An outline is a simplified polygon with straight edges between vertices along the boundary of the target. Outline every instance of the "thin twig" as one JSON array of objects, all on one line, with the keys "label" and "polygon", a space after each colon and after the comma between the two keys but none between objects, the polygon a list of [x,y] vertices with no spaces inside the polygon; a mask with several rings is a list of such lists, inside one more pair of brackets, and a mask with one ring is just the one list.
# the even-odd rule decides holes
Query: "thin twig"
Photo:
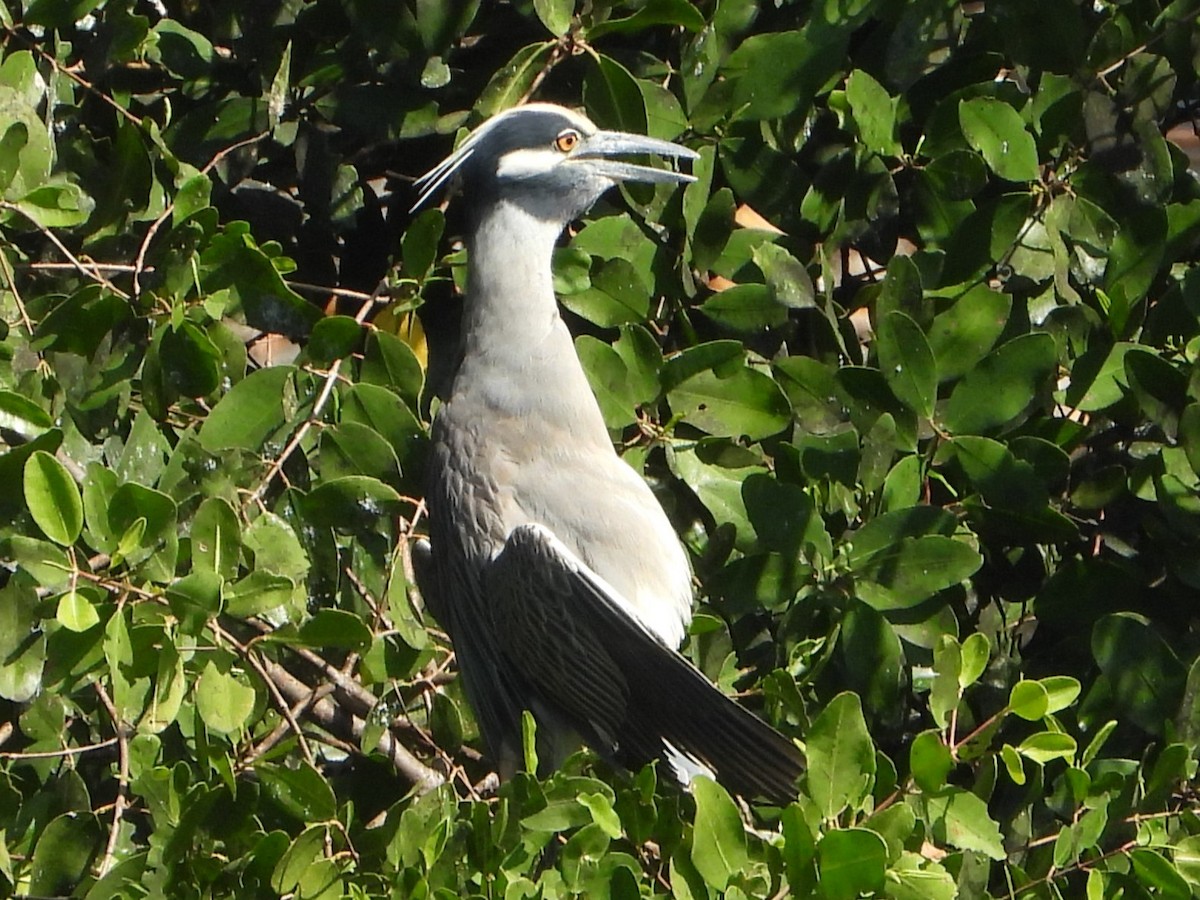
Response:
[{"label": "thin twig", "polygon": [[22,321],[28,334],[32,337],[33,331],[33,324],[26,310],[15,280],[15,276],[5,254],[0,251],[0,264],[2,268]]},{"label": "thin twig", "polygon": [[249,765],[273,748],[292,730],[291,720],[298,721],[311,707],[317,701],[331,693],[333,689],[332,685],[324,684],[312,690],[307,697],[296,703],[291,708],[291,716],[283,718],[270,733],[247,752],[243,761],[245,765]]},{"label": "thin twig", "polygon": [[118,749],[118,770],[117,793],[113,806],[113,817],[110,826],[105,851],[98,868],[98,876],[103,877],[111,867],[114,861],[123,816],[128,804],[129,766],[129,752],[127,728],[107,691],[101,682],[97,681],[94,685],[97,695],[108,713],[116,734]]},{"label": "thin twig", "polygon": [[274,664],[265,658],[261,658],[253,649],[243,644],[216,622],[211,620],[208,624],[219,639],[227,642],[238,650],[239,654],[256,670],[271,694],[279,711],[296,735],[301,750],[307,762],[315,767],[316,763],[315,755],[305,739],[298,721],[292,714],[291,703],[297,702],[298,698],[285,699],[280,687],[271,674]]},{"label": "thin twig", "polygon": [[21,38],[29,49],[42,58],[58,73],[62,74],[115,110],[121,116],[140,128],[144,125],[142,120],[105,93],[101,91],[70,68],[62,66],[54,56],[48,53],[38,44],[25,38],[17,32],[10,28],[4,30],[11,36]]},{"label": "thin twig", "polygon": [[[145,266],[145,260],[150,245],[161,226],[174,214],[176,200],[172,198],[163,211],[149,227],[139,247],[133,268],[133,298],[139,298],[141,291],[141,274],[148,270]],[[259,142],[270,134],[267,130],[248,138],[244,139],[218,151],[199,172],[205,176],[224,158],[242,147]]]},{"label": "thin twig", "polygon": [[[286,462],[302,443],[314,425],[318,423],[335,386],[343,360],[338,358],[331,365],[311,412],[300,425],[287,444],[272,463],[268,471],[243,504],[261,503],[267,491],[281,473]],[[365,320],[375,301],[384,292],[384,282],[381,282],[374,293],[363,303],[355,317],[360,324]]]},{"label": "thin twig", "polygon": [[532,80],[529,87],[517,101],[517,105],[525,104],[537,90],[549,74],[567,54],[566,44],[571,38],[563,36],[552,50],[546,62]]},{"label": "thin twig", "polygon": [[[74,265],[70,263],[47,261],[38,261],[18,264],[18,268],[31,271],[54,271],[75,269]],[[87,265],[96,271],[120,274],[127,274],[136,271],[136,267],[131,264],[103,263],[89,261]],[[147,269],[148,272],[154,269]]]},{"label": "thin twig", "polygon": [[92,267],[79,259],[63,244],[50,228],[44,226],[20,206],[7,201],[0,201],[0,209],[6,209],[16,212],[25,218],[67,258],[75,269],[85,276],[101,284],[122,298],[128,300],[129,295],[117,287],[108,280],[99,269]]},{"label": "thin twig", "polygon": [[69,757],[82,755],[111,747],[119,743],[119,737],[114,737],[96,743],[74,747],[63,748],[59,750],[45,751],[10,751],[0,752],[0,759],[27,760],[52,759]]},{"label": "thin twig", "polygon": [[320,295],[327,294],[342,298],[358,300],[371,303],[389,302],[391,297],[378,291],[372,294],[346,288],[326,286],[297,281],[285,280],[286,285],[296,291]]}]

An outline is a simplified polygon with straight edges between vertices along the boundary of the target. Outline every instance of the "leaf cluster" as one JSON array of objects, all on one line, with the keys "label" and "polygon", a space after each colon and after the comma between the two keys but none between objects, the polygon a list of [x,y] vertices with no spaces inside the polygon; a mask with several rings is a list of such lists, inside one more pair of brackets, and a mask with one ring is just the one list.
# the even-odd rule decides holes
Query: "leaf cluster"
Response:
[{"label": "leaf cluster", "polygon": [[[1199,107],[1200,7],[1194,0],[948,2],[944,0],[531,0],[210,2],[4,0],[0,31],[0,897],[563,897],[1187,897],[1200,895],[1197,759],[1200,743],[1200,190],[1193,120]],[[452,357],[465,261],[454,207],[411,213],[411,182],[488,115],[530,98],[581,105],[598,124],[685,142],[700,152],[693,185],[621,188],[570,230],[555,256],[555,283],[614,444],[653,483],[693,558],[700,602],[686,651],[704,672],[804,746],[810,767],[787,808],[745,807],[704,779],[683,794],[648,770],[616,773],[584,751],[544,782],[524,774],[496,787],[443,635],[411,585],[410,543],[424,530],[422,488],[428,425]]]}]

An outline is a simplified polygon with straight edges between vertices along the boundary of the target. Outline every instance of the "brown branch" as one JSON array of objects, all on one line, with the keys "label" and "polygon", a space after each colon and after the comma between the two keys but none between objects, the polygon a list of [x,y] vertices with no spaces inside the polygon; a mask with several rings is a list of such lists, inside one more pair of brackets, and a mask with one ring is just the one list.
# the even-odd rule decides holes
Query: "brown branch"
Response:
[{"label": "brown branch", "polygon": [[32,336],[34,327],[26,309],[16,283],[15,277],[6,255],[0,251],[0,268],[2,268],[22,321],[28,334]]},{"label": "brown branch", "polygon": [[74,268],[86,277],[91,279],[104,286],[122,298],[128,300],[130,296],[110,282],[97,267],[91,267],[79,259],[68,249],[51,229],[41,224],[31,215],[16,204],[6,201],[0,201],[0,209],[7,209],[18,213],[28,221],[66,257]]},{"label": "brown branch", "polygon": [[50,751],[10,751],[0,752],[0,759],[25,760],[32,760],[62,758],[77,756],[111,747],[119,743],[119,737],[114,737],[96,743]]},{"label": "brown branch", "polygon": [[296,281],[285,280],[286,284],[295,291],[321,295],[326,294],[341,298],[358,300],[372,304],[390,301],[391,296],[378,291],[372,294],[345,288],[325,286]]},{"label": "brown branch", "polygon": [[64,75],[83,89],[114,109],[118,114],[140,128],[144,125],[141,119],[122,106],[110,96],[101,91],[70,68],[63,66],[53,55],[48,53],[37,43],[26,38],[11,28],[4,29],[10,36],[19,38],[34,53],[40,57],[46,62],[58,73]]},{"label": "brown branch", "polygon": [[101,878],[108,872],[114,861],[123,816],[128,804],[129,766],[129,752],[127,728],[126,724],[121,718],[111,698],[102,683],[97,680],[94,687],[101,702],[108,714],[115,730],[118,749],[118,770],[117,793],[113,806],[113,816],[104,853],[98,868],[98,874]]},{"label": "brown branch", "polygon": [[297,719],[292,715],[291,704],[299,701],[295,698],[285,699],[278,685],[270,674],[272,664],[269,660],[263,659],[250,647],[241,643],[215,621],[210,621],[208,625],[217,637],[233,646],[239,653],[258,673],[274,700],[279,711],[296,735],[301,750],[309,764],[315,766],[315,755],[305,739]]},{"label": "brown branch", "polygon": [[285,716],[268,735],[252,748],[244,757],[244,764],[249,765],[277,745],[292,728],[291,721],[298,721],[311,707],[317,701],[332,692],[332,685],[324,684],[310,691],[308,696],[291,707],[291,717]]},{"label": "brown branch", "polygon": [[[424,794],[446,782],[444,776],[420,762],[390,731],[385,729],[376,743],[376,749],[387,757],[395,769],[412,784],[418,794]],[[365,719],[354,715],[327,697],[322,697],[312,704],[309,713],[312,719],[335,735],[350,739],[355,744],[361,746],[361,740],[367,726]],[[307,697],[313,691],[280,664],[264,659],[263,664],[278,689],[294,703]]]}]

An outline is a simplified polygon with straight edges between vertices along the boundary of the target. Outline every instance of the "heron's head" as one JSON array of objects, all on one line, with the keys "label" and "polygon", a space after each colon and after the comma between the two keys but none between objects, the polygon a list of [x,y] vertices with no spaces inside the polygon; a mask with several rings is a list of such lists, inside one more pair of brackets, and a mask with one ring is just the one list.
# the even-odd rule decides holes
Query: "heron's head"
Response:
[{"label": "heron's head", "polygon": [[631,162],[628,157],[649,155],[674,159],[696,159],[697,153],[677,144],[636,134],[602,130],[584,116],[554,104],[536,103],[515,108],[494,116],[469,135],[455,152],[415,183],[421,192],[414,209],[421,205],[452,177],[460,177],[463,200],[477,211],[499,201],[514,203],[539,219],[564,225],[583,213],[607,190],[620,182],[681,183],[695,180],[692,176],[675,171]]}]

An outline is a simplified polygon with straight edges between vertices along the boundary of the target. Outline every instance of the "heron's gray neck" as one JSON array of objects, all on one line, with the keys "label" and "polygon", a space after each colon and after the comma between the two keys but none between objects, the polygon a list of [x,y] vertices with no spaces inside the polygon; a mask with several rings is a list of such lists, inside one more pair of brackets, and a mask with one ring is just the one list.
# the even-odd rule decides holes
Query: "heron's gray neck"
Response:
[{"label": "heron's gray neck", "polygon": [[612,448],[604,421],[576,353],[570,333],[560,317],[553,288],[552,259],[555,242],[563,226],[546,222],[515,206],[502,201],[489,208],[468,238],[468,293],[463,322],[463,356],[455,381],[454,394],[484,407],[490,414],[528,421],[544,435],[569,435],[574,445]]},{"label": "heron's gray neck", "polygon": [[464,337],[468,354],[474,349],[494,350],[497,341],[526,350],[542,338],[559,317],[552,279],[552,254],[563,225],[538,219],[517,206],[502,200],[485,212],[468,238],[468,294],[464,320]]}]

